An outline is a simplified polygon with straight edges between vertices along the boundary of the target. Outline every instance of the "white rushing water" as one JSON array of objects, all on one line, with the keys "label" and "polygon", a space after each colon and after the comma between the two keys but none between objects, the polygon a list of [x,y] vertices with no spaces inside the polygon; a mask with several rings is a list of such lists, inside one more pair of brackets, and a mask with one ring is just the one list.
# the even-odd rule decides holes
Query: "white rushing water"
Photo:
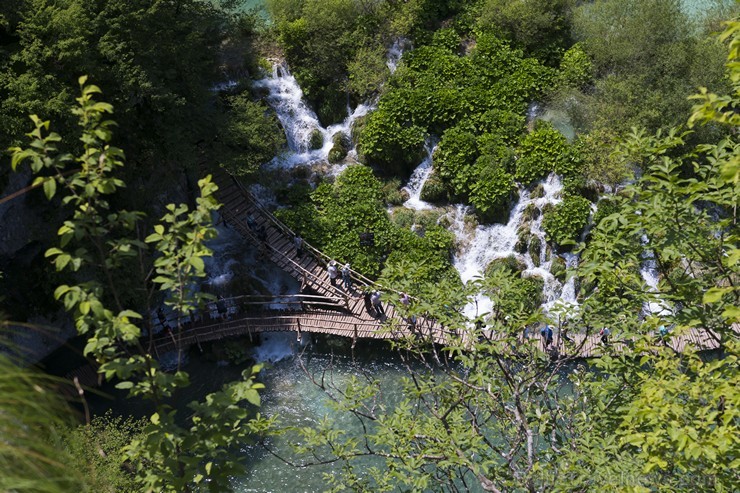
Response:
[{"label": "white rushing water", "polygon": [[405,38],[397,38],[394,42],[388,52],[386,64],[392,75],[396,71],[402,57],[403,53],[411,48],[411,41]]},{"label": "white rushing water", "polygon": [[[645,316],[655,316],[660,317],[672,315],[672,310],[664,300],[660,299],[658,294],[659,274],[653,253],[648,250],[643,255],[644,259],[641,264],[640,273],[648,288],[649,292],[656,293],[653,301],[645,302],[641,313]],[[642,241],[642,245],[646,245],[650,242],[647,237],[643,234]]]},{"label": "white rushing water", "polygon": [[[575,303],[575,285],[573,279],[563,285],[549,272],[552,264],[542,227],[543,209],[546,205],[555,205],[561,201],[562,183],[558,175],[552,174],[541,183],[543,193],[541,197],[532,198],[531,190],[520,190],[519,200],[513,208],[506,224],[478,225],[472,233],[466,226],[465,217],[469,211],[467,207],[457,205],[453,215],[451,230],[455,233],[461,246],[453,261],[463,281],[467,282],[482,276],[491,261],[512,256],[525,265],[523,276],[536,276],[542,278],[544,282],[543,294],[545,311],[557,302]],[[491,300],[484,296],[480,296],[464,309],[464,313],[471,318],[492,310]],[[535,238],[539,241],[540,249],[533,253],[536,257],[536,261],[530,254],[529,243],[524,253],[516,252],[516,247],[523,232],[530,236],[530,244]],[[566,265],[575,266],[577,260],[574,255],[566,258]]]},{"label": "white rushing water", "polygon": [[409,199],[403,205],[404,207],[415,210],[422,210],[431,209],[432,205],[420,199],[421,192],[423,187],[433,170],[433,154],[437,147],[436,142],[432,139],[428,139],[425,145],[426,157],[422,162],[413,172],[407,184],[404,188],[409,194]]},{"label": "white rushing water", "polygon": [[[357,119],[364,116],[375,107],[370,104],[360,104],[355,109],[347,108],[348,116],[343,122],[326,127],[322,127],[314,111],[309,107],[304,99],[303,91],[285,64],[274,64],[271,76],[254,82],[254,87],[268,90],[267,102],[274,109],[285,132],[290,152],[274,159],[272,165],[284,168],[291,168],[299,165],[322,161],[327,161],[329,153],[333,147],[332,139],[338,132],[350,136],[352,126]],[[320,134],[323,142],[322,147],[315,149],[311,149],[311,137],[316,131]]]}]

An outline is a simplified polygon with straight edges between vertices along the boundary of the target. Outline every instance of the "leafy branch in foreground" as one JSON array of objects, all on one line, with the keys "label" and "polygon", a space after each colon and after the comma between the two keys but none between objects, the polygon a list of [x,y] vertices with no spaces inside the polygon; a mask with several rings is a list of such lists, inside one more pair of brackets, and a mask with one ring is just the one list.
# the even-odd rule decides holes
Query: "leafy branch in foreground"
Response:
[{"label": "leafy branch in foreground", "polygon": [[[53,259],[58,271],[67,271],[77,283],[58,286],[54,294],[73,316],[79,333],[89,337],[84,354],[92,356],[100,363],[100,371],[107,379],[119,378],[117,387],[129,390],[130,395],[152,400],[155,408],[140,438],[133,440],[125,449],[137,472],[136,480],[145,491],[224,491],[230,489],[229,477],[239,469],[239,462],[232,452],[254,432],[268,425],[244,404],[260,405],[258,391],[262,386],[253,380],[260,367],[245,370],[240,381],[230,383],[218,392],[208,395],[203,403],[191,403],[190,426],[182,426],[166,399],[188,384],[188,374],[182,371],[170,373],[161,370],[157,359],[140,344],[142,315],[124,306],[113,274],[127,268],[127,262],[138,254],[147,254],[147,245],[132,236],[143,215],[138,212],[112,210],[108,198],[125,185],[114,173],[123,165],[123,151],[110,145],[114,122],[106,118],[112,111],[111,105],[93,99],[101,91],[80,77],[81,94],[74,112],[80,120],[83,153],[79,156],[58,153],[61,136],[48,132],[49,124],[34,116],[35,129],[29,134],[31,141],[29,148],[11,148],[13,168],[28,161],[50,200],[62,191],[62,204],[74,211],[58,231],[60,246],[48,249],[46,256]],[[208,176],[198,182],[201,195],[192,211],[185,206],[168,205],[168,212],[147,241],[156,243],[157,253],[155,282],[166,295],[168,303],[180,317],[187,316],[204,298],[195,290],[195,280],[205,275],[203,257],[212,254],[203,242],[215,236],[210,215],[218,206],[213,196],[216,187]],[[78,168],[67,172],[69,164]]]}]

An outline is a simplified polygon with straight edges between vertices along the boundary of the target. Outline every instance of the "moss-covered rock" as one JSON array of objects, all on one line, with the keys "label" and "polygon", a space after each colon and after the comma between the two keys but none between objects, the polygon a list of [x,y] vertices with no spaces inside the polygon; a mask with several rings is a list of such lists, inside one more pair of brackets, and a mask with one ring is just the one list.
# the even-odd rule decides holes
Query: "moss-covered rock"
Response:
[{"label": "moss-covered rock", "polygon": [[544,197],[545,193],[544,187],[542,183],[538,183],[533,189],[530,195],[530,199],[535,199]]},{"label": "moss-covered rock", "polygon": [[413,210],[408,209],[401,207],[394,209],[391,218],[394,223],[398,226],[405,229],[409,229],[414,223],[414,218],[415,214]]},{"label": "moss-covered rock", "polygon": [[492,260],[485,269],[486,275],[490,275],[491,272],[500,269],[504,269],[512,273],[521,273],[526,269],[526,265],[514,255],[509,256]]},{"label": "moss-covered rock", "polygon": [[448,201],[448,195],[446,186],[440,179],[437,174],[433,172],[427,179],[422,188],[420,195],[420,199],[431,203],[440,203]]},{"label": "moss-covered rock", "polygon": [[348,136],[341,132],[339,132],[332,137],[333,146],[329,153],[328,157],[329,163],[337,163],[343,160],[347,155],[351,147],[351,142]]},{"label": "moss-covered rock", "polygon": [[310,135],[309,146],[310,150],[316,150],[321,148],[324,144],[324,140],[323,133],[318,129],[314,129]]},{"label": "moss-covered rock", "polygon": [[399,179],[392,179],[383,184],[383,193],[386,203],[391,206],[395,206],[402,205],[410,197],[406,190],[401,188],[401,183]]},{"label": "moss-covered rock", "polygon": [[529,203],[522,213],[522,217],[524,222],[528,223],[537,219],[538,219],[541,213],[538,207],[533,203]]},{"label": "moss-covered rock", "polygon": [[528,252],[535,266],[539,267],[540,263],[540,253],[542,246],[542,242],[540,238],[536,236],[532,236],[528,246]]},{"label": "moss-covered rock", "polygon": [[519,238],[514,248],[517,253],[524,254],[528,249],[529,243],[532,237],[531,232],[530,234],[529,228],[520,228],[518,232],[518,236]]},{"label": "moss-covered rock", "polygon": [[433,210],[424,210],[418,211],[415,215],[415,221],[418,225],[424,229],[437,225],[440,218],[440,212]]},{"label": "moss-covered rock", "polygon": [[566,262],[562,257],[558,256],[553,256],[550,269],[550,273],[561,283],[565,283],[567,271]]}]

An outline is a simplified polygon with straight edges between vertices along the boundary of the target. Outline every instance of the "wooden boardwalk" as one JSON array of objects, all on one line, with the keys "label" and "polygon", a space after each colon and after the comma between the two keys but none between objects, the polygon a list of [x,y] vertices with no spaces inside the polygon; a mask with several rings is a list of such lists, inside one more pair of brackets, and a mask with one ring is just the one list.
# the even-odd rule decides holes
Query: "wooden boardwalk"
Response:
[{"label": "wooden boardwalk", "polygon": [[[249,241],[258,246],[263,255],[301,283],[302,291],[309,290],[318,295],[341,299],[339,303],[346,313],[343,325],[324,332],[345,336],[351,332],[355,324],[366,328],[361,337],[385,338],[385,334],[378,334],[377,329],[387,320],[394,320],[400,325],[407,324],[394,306],[386,302],[382,303],[385,316],[378,317],[366,308],[366,303],[363,292],[372,288],[372,282],[357,272],[352,271],[353,289],[345,290],[341,285],[341,278],[336,281],[336,287],[331,284],[327,269],[331,259],[304,241],[303,254],[299,256],[293,239],[295,234],[264,208],[233,178],[221,170],[214,174],[214,181],[219,187],[216,196],[223,205],[220,212],[226,223]],[[418,317],[417,326],[428,331],[436,331],[435,339],[442,343],[446,339],[442,327],[431,321]],[[371,332],[370,327],[376,327]]]},{"label": "wooden boardwalk", "polygon": [[[353,339],[353,345],[359,339],[396,339],[414,337],[443,346],[450,343],[454,334],[433,320],[418,317],[414,326],[390,303],[383,302],[384,315],[380,316],[367,306],[362,292],[373,288],[373,282],[356,272],[352,272],[353,288],[345,291],[339,278],[335,287],[330,281],[327,270],[330,258],[304,242],[303,254],[299,256],[293,241],[294,234],[258,202],[238,181],[219,169],[214,175],[214,181],[219,187],[216,196],[223,205],[220,212],[226,223],[259,249],[263,255],[301,283],[301,291],[316,294],[295,296],[313,300],[299,303],[300,309],[267,309],[263,301],[255,311],[253,304],[247,303],[239,310],[234,310],[226,320],[215,314],[214,307],[198,321],[188,321],[183,324],[167,324],[173,327],[180,326],[180,330],[164,331],[152,339],[149,349],[158,355],[207,342],[268,332],[295,332],[298,340],[305,333],[329,334]],[[597,357],[608,351],[620,351],[631,342],[619,339],[619,334],[612,334],[607,347],[598,334],[572,334],[567,342],[556,331],[553,345],[545,349],[540,333],[516,336],[517,345],[533,345],[553,355],[587,358]],[[718,336],[700,328],[692,328],[678,335],[666,337],[663,344],[677,352],[683,352],[689,345],[698,350],[713,350],[719,347]],[[98,380],[92,366],[85,366],[66,375],[69,380],[77,377],[82,385],[95,386]],[[488,330],[471,330],[465,330],[463,345],[472,347],[472,337],[497,339],[504,336]],[[732,328],[736,335],[740,335],[740,324],[734,324]]]},{"label": "wooden boardwalk", "polygon": [[[298,313],[286,318],[272,314],[267,317],[274,321],[263,325],[255,319],[245,319],[241,333],[275,330],[299,331],[308,332],[324,333],[356,338],[374,338],[383,339],[423,334],[442,346],[449,341],[450,332],[433,321],[419,317],[416,326],[411,326],[389,302],[383,304],[386,316],[381,319],[376,318],[366,308],[365,299],[355,291],[346,293],[342,288],[331,285],[326,267],[331,259],[309,245],[304,244],[304,254],[298,258],[293,241],[294,233],[260,205],[238,181],[220,169],[214,176],[214,182],[220,187],[216,197],[223,203],[221,212],[226,221],[247,239],[257,243],[271,260],[316,293],[325,296],[338,296],[344,300],[345,314],[328,316],[324,313]],[[595,357],[604,352],[604,344],[598,334],[572,334],[569,341],[561,340],[560,334],[555,334],[554,344],[549,349],[564,354],[587,358]],[[692,328],[675,337],[666,337],[665,344],[678,352],[683,352],[688,344],[699,350],[710,350],[719,348],[718,337],[701,328]],[[361,289],[370,289],[372,281],[353,271],[353,284]],[[526,336],[522,335],[519,339],[522,343],[529,341],[546,351],[540,334]],[[610,336],[612,349],[619,350],[630,342],[618,340],[618,333]],[[239,322],[235,319],[228,328],[212,327],[218,334],[223,330],[236,335]],[[396,333],[380,329],[380,325],[389,320],[395,321]],[[264,231],[262,238],[247,224],[249,216]],[[488,331],[484,331],[481,336],[492,338],[498,337]],[[736,334],[740,334],[740,323],[732,326]]]}]

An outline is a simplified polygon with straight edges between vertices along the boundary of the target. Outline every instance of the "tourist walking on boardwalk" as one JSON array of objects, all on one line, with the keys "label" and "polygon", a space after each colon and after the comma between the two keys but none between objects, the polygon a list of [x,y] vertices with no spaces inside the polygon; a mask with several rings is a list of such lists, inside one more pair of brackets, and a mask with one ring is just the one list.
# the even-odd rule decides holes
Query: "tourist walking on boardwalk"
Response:
[{"label": "tourist walking on boardwalk", "polygon": [[372,306],[378,315],[378,316],[385,315],[384,309],[381,302],[381,291],[374,291],[370,299]]},{"label": "tourist walking on boardwalk", "polygon": [[541,330],[540,333],[543,339],[543,342],[545,349],[549,348],[553,342],[553,332],[549,325],[546,324]]},{"label": "tourist walking on boardwalk", "polygon": [[329,264],[327,269],[330,282],[332,286],[336,286],[336,284],[339,274],[336,262],[332,260]]},{"label": "tourist walking on boardwalk", "polygon": [[400,295],[400,301],[407,309],[410,305],[410,298],[408,294],[404,292],[403,291]]},{"label": "tourist walking on boardwalk", "polygon": [[[401,292],[400,297],[400,301],[404,308],[404,309],[408,309],[410,306],[411,300],[409,295],[405,292]],[[412,326],[412,328],[416,326],[417,319],[416,315],[411,314],[407,319],[408,323]]]},{"label": "tourist walking on boardwalk", "polygon": [[299,234],[296,234],[293,239],[294,245],[296,249],[296,254],[297,258],[301,258],[303,254],[303,240]]},{"label": "tourist walking on boardwalk", "polygon": [[222,320],[223,320],[227,319],[228,311],[224,297],[222,295],[218,295],[217,304],[216,302],[217,310]]},{"label": "tourist walking on boardwalk", "polygon": [[608,339],[611,333],[610,329],[607,327],[605,327],[601,329],[599,333],[601,341],[604,344],[608,344]]},{"label": "tourist walking on boardwalk", "polygon": [[257,223],[255,219],[252,214],[248,214],[246,221],[248,228],[252,231],[256,231],[257,227]]},{"label": "tourist walking on boardwalk", "polygon": [[348,291],[352,289],[352,284],[350,264],[346,263],[341,271],[343,283],[344,288]]}]

